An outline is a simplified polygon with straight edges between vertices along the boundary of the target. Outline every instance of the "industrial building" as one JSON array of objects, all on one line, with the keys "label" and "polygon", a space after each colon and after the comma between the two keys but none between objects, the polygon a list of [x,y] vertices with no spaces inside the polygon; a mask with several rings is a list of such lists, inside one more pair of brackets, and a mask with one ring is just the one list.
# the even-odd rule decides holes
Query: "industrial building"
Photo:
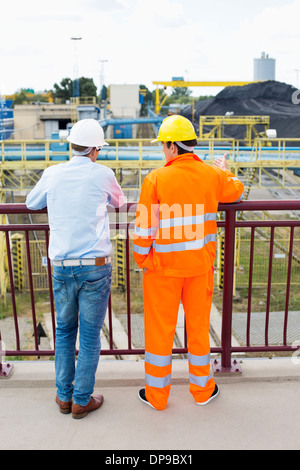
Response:
[{"label": "industrial building", "polygon": [[51,103],[35,103],[33,104],[16,105],[14,108],[14,140],[36,140],[51,139],[52,133],[60,130],[66,129],[68,124],[71,123],[71,104],[62,104],[58,105]]},{"label": "industrial building", "polygon": [[[77,98],[72,99],[69,103],[62,104],[58,104],[43,102],[37,102],[20,105],[19,103],[12,109],[12,100],[7,101],[3,100],[0,109],[0,129],[1,135],[0,140],[6,140],[9,138],[16,140],[38,140],[51,139],[53,134],[66,130],[77,120],[88,118],[92,118],[101,121],[109,119],[111,123],[106,129],[106,138],[110,139],[119,138],[136,138],[137,134],[137,120],[139,119],[141,107],[141,97],[139,85],[110,85],[110,100],[109,104],[105,104],[100,108],[96,101],[96,98],[85,99]],[[131,122],[124,123],[120,121],[126,119]],[[117,119],[116,124],[111,119]]]}]

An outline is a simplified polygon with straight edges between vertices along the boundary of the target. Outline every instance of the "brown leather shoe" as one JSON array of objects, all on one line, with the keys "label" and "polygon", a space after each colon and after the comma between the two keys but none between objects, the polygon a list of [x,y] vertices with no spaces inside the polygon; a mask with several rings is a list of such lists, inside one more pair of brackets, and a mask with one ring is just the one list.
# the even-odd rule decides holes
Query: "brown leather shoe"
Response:
[{"label": "brown leather shoe", "polygon": [[71,413],[72,407],[72,401],[65,402],[60,400],[56,394],[56,403],[58,404],[60,412],[63,414],[67,414]]},{"label": "brown leather shoe", "polygon": [[98,395],[92,396],[89,402],[86,406],[77,405],[73,403],[72,408],[72,417],[75,419],[80,419],[85,417],[88,413],[93,411],[99,409],[103,403],[104,399],[103,395],[99,394]]}]

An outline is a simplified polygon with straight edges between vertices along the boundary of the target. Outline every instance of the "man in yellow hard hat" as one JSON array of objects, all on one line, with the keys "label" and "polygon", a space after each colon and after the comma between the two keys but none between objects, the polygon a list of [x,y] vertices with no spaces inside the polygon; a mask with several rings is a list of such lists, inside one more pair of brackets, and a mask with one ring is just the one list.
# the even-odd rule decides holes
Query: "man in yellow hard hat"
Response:
[{"label": "man in yellow hard hat", "polygon": [[158,410],[166,409],[171,385],[172,350],[180,300],[184,307],[187,333],[190,391],[196,403],[200,405],[205,405],[218,395],[219,390],[210,372],[209,324],[213,287],[214,262],[216,251],[217,212],[219,202],[237,202],[242,199],[244,188],[242,183],[228,170],[225,158],[218,160],[215,166],[205,165],[193,151],[197,143],[195,130],[191,122],[183,116],[173,115],[163,121],[156,141],[162,142],[166,161],[164,167],[150,171],[143,183],[138,206],[133,239],[135,260],[139,266],[144,269],[143,286],[145,333],[145,388],[139,391],[139,399]]}]

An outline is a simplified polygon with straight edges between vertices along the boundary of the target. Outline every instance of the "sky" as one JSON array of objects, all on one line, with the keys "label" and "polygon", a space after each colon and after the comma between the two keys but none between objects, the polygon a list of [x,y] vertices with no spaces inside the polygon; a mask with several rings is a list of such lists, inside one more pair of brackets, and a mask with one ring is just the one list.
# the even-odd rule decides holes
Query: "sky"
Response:
[{"label": "sky", "polygon": [[[263,51],[276,60],[276,80],[300,87],[300,31],[299,24],[300,0],[207,0],[83,0],[52,0],[46,3],[33,0],[1,1],[0,56],[0,95],[12,94],[22,88],[32,88],[35,92],[52,89],[54,84],[67,77],[72,79],[82,76],[93,79],[99,91],[101,84],[145,84],[151,91],[156,88],[152,81],[168,81],[178,75],[189,81],[253,81],[253,58],[260,58]],[[191,89],[194,96],[210,94],[214,95],[221,89],[200,87]],[[71,37],[82,37],[73,41]]]}]

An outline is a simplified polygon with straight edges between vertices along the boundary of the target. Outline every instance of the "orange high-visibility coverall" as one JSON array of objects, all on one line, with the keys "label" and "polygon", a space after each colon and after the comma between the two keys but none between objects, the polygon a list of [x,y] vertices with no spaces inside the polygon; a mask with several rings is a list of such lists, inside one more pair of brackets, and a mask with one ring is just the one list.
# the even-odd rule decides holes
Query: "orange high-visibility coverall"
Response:
[{"label": "orange high-visibility coverall", "polygon": [[144,180],[137,209],[133,242],[134,257],[139,267],[144,268],[143,288],[144,300],[145,335],[145,384],[146,398],[157,410],[166,409],[171,383],[172,350],[180,301],[182,301],[186,320],[190,382],[190,391],[197,403],[204,402],[209,399],[216,386],[210,372],[210,358],[209,325],[213,286],[213,265],[216,253],[217,210],[219,202],[237,202],[243,198],[244,186],[231,172],[204,164],[195,154],[188,153],[175,157],[162,168],[151,171]]}]

